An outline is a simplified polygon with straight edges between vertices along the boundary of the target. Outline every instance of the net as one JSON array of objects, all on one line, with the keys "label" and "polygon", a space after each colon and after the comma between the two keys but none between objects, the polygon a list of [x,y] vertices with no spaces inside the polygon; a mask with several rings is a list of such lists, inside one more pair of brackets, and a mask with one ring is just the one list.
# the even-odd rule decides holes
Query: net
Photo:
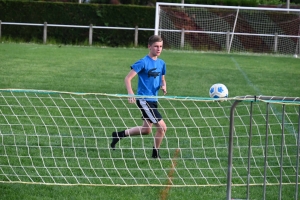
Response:
[{"label": "net", "polygon": [[156,26],[155,33],[161,35],[164,39],[164,46],[167,48],[194,51],[221,51],[231,52],[262,53],[299,54],[300,10],[296,9],[260,8],[227,6],[165,3],[157,3],[156,18]]},{"label": "net", "polygon": [[[230,109],[237,97],[221,101],[208,98],[188,97],[159,97],[159,109],[167,125],[168,129],[160,150],[161,159],[153,159],[151,156],[153,144],[153,135],[128,137],[121,140],[113,151],[110,147],[112,131],[125,129],[142,124],[140,111],[135,104],[128,104],[127,95],[100,94],[29,90],[0,90],[0,182],[77,185],[152,186],[170,185],[175,186],[213,186],[226,185],[228,162],[228,137],[229,133]],[[236,114],[235,140],[233,181],[235,185],[245,184],[247,160],[246,148],[249,131],[249,103],[246,99],[238,107]],[[257,102],[254,123],[252,158],[252,184],[261,184],[263,179],[262,168],[263,151],[265,132],[265,102]],[[284,147],[286,152],[284,172],[284,183],[292,184],[295,170],[296,148],[296,131],[298,111],[295,104],[290,106],[287,112],[286,123],[290,132],[286,134]],[[279,141],[281,124],[275,108],[279,105],[275,104],[271,114],[270,125],[269,156],[272,161],[269,165],[268,181],[272,184],[278,184],[278,177]]]}]

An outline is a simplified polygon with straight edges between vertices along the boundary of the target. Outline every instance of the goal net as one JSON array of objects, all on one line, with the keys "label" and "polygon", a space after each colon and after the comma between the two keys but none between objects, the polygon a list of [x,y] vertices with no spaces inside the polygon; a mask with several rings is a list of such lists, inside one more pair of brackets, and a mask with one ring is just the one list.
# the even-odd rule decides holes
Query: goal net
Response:
[{"label": "goal net", "polygon": [[[0,90],[0,182],[73,185],[155,186],[169,185],[174,186],[225,186],[227,182],[230,109],[234,101],[241,100],[235,111],[235,119],[233,167],[232,181],[234,186],[246,184],[247,137],[249,136],[249,125],[250,105],[249,100],[237,97],[219,101],[210,98],[159,96],[159,109],[167,125],[168,129],[160,149],[161,159],[153,159],[151,156],[153,144],[153,135],[128,137],[121,140],[116,146],[116,150],[110,149],[111,135],[113,131],[125,129],[142,124],[140,111],[135,104],[129,104],[126,95],[119,95],[83,93],[75,93],[34,90],[11,90]],[[255,106],[253,129],[252,169],[251,184],[256,185],[261,185],[263,180],[263,165],[262,161],[264,154],[266,102],[256,101]],[[299,112],[297,105],[290,105],[285,114],[288,130],[285,135],[284,150],[284,184],[294,183],[295,179],[297,148],[297,127]],[[275,101],[270,113],[269,142],[269,162],[267,175],[269,184],[278,184],[279,176],[278,171],[280,156],[280,146],[281,126],[280,115],[275,108],[283,102]]]},{"label": "goal net", "polygon": [[229,52],[260,53],[267,53],[290,54],[292,55],[299,54],[300,24],[300,9],[288,9],[253,7],[244,7],[224,6],[208,5],[169,3],[162,3],[158,2],[156,5],[156,11],[155,34],[161,35],[164,40],[164,44],[165,48],[195,51],[222,51]]}]

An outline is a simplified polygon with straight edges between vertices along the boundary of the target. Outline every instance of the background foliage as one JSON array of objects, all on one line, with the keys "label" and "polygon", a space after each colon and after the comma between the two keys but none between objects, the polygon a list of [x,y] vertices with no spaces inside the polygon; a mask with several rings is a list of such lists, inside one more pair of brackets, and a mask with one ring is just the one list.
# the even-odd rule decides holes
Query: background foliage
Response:
[{"label": "background foliage", "polygon": [[[5,22],[34,23],[41,24],[45,22],[49,24],[79,25],[88,26],[92,24],[96,26],[129,27],[133,28],[137,26],[145,28],[154,27],[155,9],[154,7],[150,7],[129,5],[111,5],[89,4],[39,2],[0,2],[0,21]],[[56,42],[66,44],[79,44],[88,41],[89,28],[83,28],[47,27],[47,32],[49,40],[54,39]],[[93,31],[93,42],[111,46],[129,46],[133,43],[134,31],[95,29]],[[33,40],[37,40],[37,42],[42,42],[43,26],[26,26],[6,25],[1,28],[3,37],[12,38],[16,39],[21,38],[25,42],[29,42]],[[149,34],[142,31],[139,31],[139,41],[147,41]]]},{"label": "background foliage", "polygon": [[[91,3],[78,4],[78,0],[59,0],[31,1],[12,1],[0,0],[0,21],[5,22],[32,23],[41,24],[40,26],[27,26],[5,25],[1,26],[1,32],[2,40],[6,40],[42,43],[43,29],[43,25],[46,21],[49,24],[68,25],[95,26],[124,27],[133,28],[137,26],[141,28],[154,28],[155,20],[155,6],[156,0],[140,1],[142,0],[83,0]],[[89,28],[51,27],[47,27],[47,41],[51,41],[55,43],[64,44],[88,44]],[[133,46],[134,40],[134,30],[93,29],[93,44],[97,44],[111,46]],[[190,3],[237,6],[257,6],[261,4],[280,4],[282,0],[185,0],[185,3]],[[139,31],[138,42],[141,46],[147,45],[146,41],[151,33],[148,31]],[[181,0],[163,0],[166,2],[181,3]],[[300,0],[291,0],[295,3]]]}]

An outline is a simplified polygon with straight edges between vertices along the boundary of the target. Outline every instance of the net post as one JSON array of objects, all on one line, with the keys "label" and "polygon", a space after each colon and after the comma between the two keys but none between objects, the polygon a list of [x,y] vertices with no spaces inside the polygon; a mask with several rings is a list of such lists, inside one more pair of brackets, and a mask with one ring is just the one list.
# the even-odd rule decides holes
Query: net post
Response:
[{"label": "net post", "polygon": [[234,111],[236,107],[241,101],[242,100],[236,100],[232,105],[230,111],[230,125],[229,129],[228,154],[228,164],[227,181],[227,195],[226,199],[229,200],[231,200],[231,193],[232,171],[232,167],[233,149],[233,141],[234,123]]},{"label": "net post", "polygon": [[299,180],[298,176],[299,172],[299,156],[300,140],[300,107],[299,105],[298,116],[298,130],[297,145],[297,149],[296,164],[296,174],[295,172],[296,179],[295,184],[296,182],[295,187],[295,199],[298,199],[298,190]]},{"label": "net post", "polygon": [[160,3],[158,2],[156,2],[156,6],[155,19],[155,26],[154,35],[158,35],[159,22],[160,10]]},{"label": "net post", "polygon": [[239,9],[238,7],[237,11],[234,23],[232,31],[232,34],[231,38],[228,50],[228,53],[230,53],[230,51],[233,39],[236,26],[236,25],[238,18],[239,13]]},{"label": "net post", "polygon": [[[246,199],[249,199],[250,197],[250,163],[251,153],[252,137],[252,128],[253,112],[253,100],[252,102],[251,100],[250,111],[250,115],[249,130],[250,128],[249,132],[248,147],[248,164],[247,169],[248,167],[247,182],[247,191],[246,195],[247,195]],[[256,97],[255,95],[255,99],[254,101],[256,101]]]},{"label": "net post", "polygon": [[279,179],[280,177],[279,186],[279,199],[282,199],[282,184],[283,176],[282,178],[283,174],[283,158],[284,144],[285,144],[284,140],[285,140],[284,134],[285,124],[284,126],[285,122],[285,104],[283,104],[282,107],[282,128],[281,143],[280,160],[280,175]]},{"label": "net post", "polygon": [[264,173],[263,190],[263,199],[266,199],[266,180],[267,166],[267,162],[268,146],[268,134],[269,128],[268,130],[269,124],[269,108],[270,104],[268,103],[267,102],[266,115],[266,123],[265,127],[266,125],[265,138],[265,149],[264,166]]},{"label": "net post", "polygon": [[284,127],[285,129],[284,122],[285,110],[285,106],[283,103],[282,107],[282,111],[281,126],[282,127],[281,134],[281,140],[280,157],[280,174],[279,181],[280,179],[279,184],[279,193],[278,198],[281,199],[282,199],[282,176],[283,160],[284,138]]}]

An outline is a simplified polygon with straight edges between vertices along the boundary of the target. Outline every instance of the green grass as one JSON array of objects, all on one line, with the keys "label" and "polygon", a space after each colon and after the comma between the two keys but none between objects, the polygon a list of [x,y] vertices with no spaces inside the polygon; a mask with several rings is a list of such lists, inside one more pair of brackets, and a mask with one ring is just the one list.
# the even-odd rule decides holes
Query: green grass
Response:
[{"label": "green grass", "polygon": [[[12,108],[2,107],[0,111],[8,116],[0,116],[2,125],[0,143],[7,145],[0,147],[1,158],[0,169],[1,192],[0,199],[150,199],[226,199],[226,179],[228,118],[230,102],[223,102],[225,112],[215,103],[210,104],[183,102],[191,108],[190,113],[185,110],[177,110],[179,118],[172,108],[182,108],[181,102],[160,100],[165,109],[163,114],[171,119],[166,119],[169,128],[167,133],[168,141],[164,140],[162,150],[169,148],[168,155],[160,162],[147,159],[148,155],[138,150],[141,146],[141,139],[137,137],[121,141],[120,148],[111,154],[106,150],[111,132],[114,126],[121,128],[133,126],[141,121],[139,111],[132,109],[133,119],[129,117],[123,103],[112,103],[101,95],[101,106],[93,95],[87,95],[88,102],[95,107],[99,107],[99,113],[95,114],[91,109],[68,109],[44,108],[43,103],[53,107],[55,104],[88,107],[87,102],[76,95],[64,102],[55,93],[50,100],[47,94],[38,94],[44,100],[21,98],[17,101],[11,97],[25,95],[22,93],[2,93],[11,104],[34,105],[40,106],[38,110],[31,108]],[[147,49],[66,46],[1,43],[0,48],[0,88],[13,88],[92,93],[125,94],[124,78],[129,71],[131,64],[148,53]],[[212,84],[219,82],[223,83],[229,88],[229,97],[248,95],[284,96],[296,97],[300,94],[299,82],[300,78],[299,60],[291,57],[264,55],[247,55],[183,52],[165,50],[161,57],[167,64],[167,87],[169,96],[208,97],[208,90]],[[253,181],[256,186],[251,187],[251,199],[262,199],[262,179],[259,175],[263,169],[262,145],[264,145],[263,130],[254,130],[253,144],[258,147],[253,149],[253,154],[258,156],[252,162],[260,163],[258,167],[253,168]],[[243,123],[249,119],[245,117],[242,121],[236,120],[240,149],[235,149],[234,172],[234,184],[246,181],[238,177],[247,175],[244,167],[247,141]],[[5,174],[18,173],[24,182],[87,184],[100,184],[99,179],[85,179],[81,167],[87,177],[102,177],[103,184],[119,183],[123,186],[102,186],[82,185],[78,186],[8,183]],[[274,158],[278,158],[281,137],[275,130],[280,130],[275,110],[270,118],[273,134],[269,155]],[[290,166],[294,166],[295,138],[287,129],[286,142],[286,151],[292,160],[286,159],[285,179],[293,178],[293,170],[289,171]],[[174,183],[182,186],[168,188],[166,173],[170,172],[171,161],[176,148],[181,148],[181,156],[176,165],[178,175],[186,178],[182,181],[174,176]],[[35,126],[23,126],[17,125],[12,128],[4,125],[2,121],[8,120],[11,125],[17,121],[11,110],[19,115],[23,114],[34,115],[39,114],[44,117],[32,117],[30,122],[27,117],[19,117],[20,124],[34,124]],[[118,168],[118,173],[124,177],[138,177],[138,184],[147,184],[143,176],[153,181],[150,186],[125,186],[137,184],[132,180],[125,180],[126,184],[120,180],[114,166]],[[218,122],[225,128],[216,127],[212,129],[214,138],[206,125],[216,126],[217,122],[211,117],[210,106],[216,107],[215,116],[223,116]],[[268,171],[276,174],[269,177],[269,182],[276,183],[279,173],[276,167],[279,163],[270,161]],[[80,118],[78,122],[71,118],[66,118],[66,121],[53,119],[50,116],[59,116],[61,111],[63,116],[82,115],[91,117],[89,122],[85,118]],[[294,194],[294,184],[283,186],[283,199],[292,199]],[[259,125],[257,129],[264,129],[263,120],[265,111],[260,104],[256,104]],[[246,198],[246,187],[234,187],[232,193],[233,198]],[[268,186],[267,198],[274,199],[278,198],[278,185]],[[152,146],[152,135],[142,137],[146,150]],[[291,116],[290,122],[296,121],[294,108],[287,108]],[[248,115],[248,110],[242,107],[238,110],[240,115]],[[162,186],[158,181],[153,179],[153,174],[150,169],[155,169],[155,176],[160,177]],[[199,117],[196,105],[201,106],[204,117]],[[196,120],[179,120],[190,115]],[[141,170],[132,170],[129,175],[126,167],[136,169],[140,166]],[[102,119],[100,126],[96,116],[107,116]],[[207,179],[199,179],[200,170]],[[182,185],[195,185],[195,180],[199,186],[186,187]],[[26,93],[27,97],[34,97],[36,94]],[[200,127],[201,137],[194,124]],[[0,98],[0,104],[4,105],[4,98]],[[75,125],[81,123],[83,131]],[[287,183],[293,183],[294,180],[283,180]],[[18,181],[17,177],[9,176],[13,180]],[[10,168],[8,164],[21,167]],[[280,110],[280,105],[271,108]],[[296,125],[292,123],[289,127],[293,129]],[[124,118],[124,123],[116,119]],[[63,94],[64,99],[71,95]],[[18,148],[9,145],[19,144]],[[57,170],[56,165],[60,166],[61,171]],[[131,109],[135,105],[126,105]],[[59,122],[59,128],[53,126]],[[60,173],[65,174],[65,178],[61,177]],[[98,135],[104,131],[106,135]],[[76,150],[72,145],[78,145]],[[5,155],[12,155],[8,159]],[[29,154],[33,160],[28,159]],[[194,161],[193,156],[199,160]],[[47,129],[43,124],[48,124]],[[89,128],[90,122],[93,129]],[[14,134],[9,134],[12,129]],[[105,109],[109,110],[106,114]]]}]

